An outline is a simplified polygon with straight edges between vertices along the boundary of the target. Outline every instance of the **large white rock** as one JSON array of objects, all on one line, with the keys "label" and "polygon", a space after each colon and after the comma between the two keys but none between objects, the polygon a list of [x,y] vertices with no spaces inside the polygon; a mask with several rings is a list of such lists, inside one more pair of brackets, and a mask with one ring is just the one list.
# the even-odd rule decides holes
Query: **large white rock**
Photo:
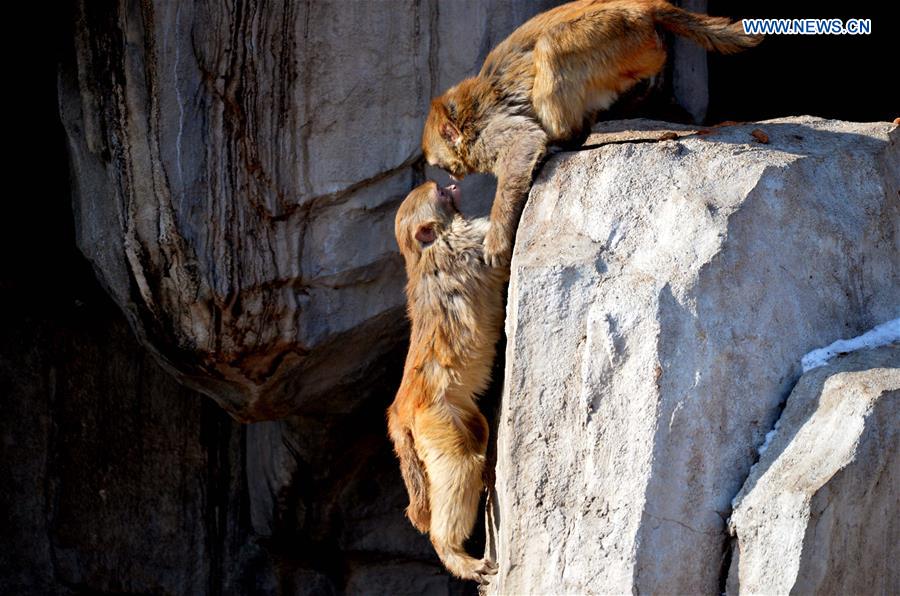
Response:
[{"label": "large white rock", "polygon": [[[800,358],[808,351],[900,316],[900,133],[889,123],[855,124],[804,117],[731,127],[656,143],[658,133],[596,135],[590,142],[616,143],[551,158],[536,181],[519,228],[508,302],[505,391],[497,425],[498,459],[490,550],[498,556],[500,571],[489,593],[719,593],[724,586],[728,518],[732,504],[800,371]],[[606,129],[655,128],[645,121],[606,124]],[[769,136],[769,144],[758,143],[749,133],[758,126]],[[637,135],[652,142],[626,142]]]},{"label": "large white rock", "polygon": [[736,498],[730,526],[737,542],[729,578],[729,592],[751,594],[898,594],[900,586],[900,450],[900,344],[875,350],[856,352],[803,375],[787,401],[776,432]]}]

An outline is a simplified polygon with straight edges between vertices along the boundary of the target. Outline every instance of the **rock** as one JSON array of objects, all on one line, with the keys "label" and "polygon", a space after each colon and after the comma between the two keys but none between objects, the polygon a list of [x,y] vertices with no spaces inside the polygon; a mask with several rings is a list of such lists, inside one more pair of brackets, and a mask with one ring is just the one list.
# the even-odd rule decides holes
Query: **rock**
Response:
[{"label": "rock", "polygon": [[[431,546],[404,518],[405,492],[386,436],[383,415],[400,374],[406,333],[401,305],[402,268],[393,251],[392,220],[396,201],[422,177],[420,164],[410,164],[429,97],[478,67],[484,54],[512,28],[552,1],[408,3],[409,10],[385,10],[386,4],[346,8],[346,3],[297,3],[281,15],[268,6],[210,6],[72,3],[78,20],[70,25],[63,10],[53,15],[65,33],[76,33],[74,56],[63,56],[59,92],[74,187],[75,236],[69,207],[67,158],[56,122],[52,88],[35,90],[36,115],[22,116],[40,160],[29,160],[42,200],[10,204],[3,236],[10,262],[0,272],[4,303],[0,340],[0,393],[4,406],[2,466],[8,481],[0,496],[10,529],[0,553],[0,593],[122,592],[174,594],[347,592],[377,577],[458,593],[472,589],[443,573]],[[155,359],[192,387],[211,393],[237,417],[248,420],[294,413],[284,420],[241,426],[161,369]],[[54,81],[55,53],[39,75]],[[72,250],[76,239],[94,271]],[[94,272],[116,303],[106,300]],[[35,46],[50,55],[56,43]]]},{"label": "rock", "polygon": [[[0,595],[60,594],[259,595],[344,594],[350,572],[387,559],[406,571],[409,585],[433,582],[442,569],[432,547],[404,518],[405,490],[385,430],[384,412],[400,379],[402,359],[375,375],[386,382],[368,386],[373,395],[350,412],[324,413],[245,425],[238,424],[212,401],[177,382],[138,341],[121,311],[99,284],[92,268],[75,245],[64,137],[56,119],[56,102],[45,101],[20,120],[47,127],[47,133],[27,137],[42,159],[30,159],[29,179],[41,181],[40,201],[16,201],[10,216],[1,219],[4,266],[0,268],[0,465],[5,480],[0,486],[3,538],[0,542]],[[49,98],[55,87],[55,59],[43,71]],[[450,593],[472,593],[471,587],[442,575]]]},{"label": "rock", "polygon": [[[547,161],[534,186],[518,231],[508,303],[505,388],[496,429],[498,458],[490,550],[496,553],[501,570],[487,593],[720,593],[724,586],[723,554],[728,546],[726,519],[784,399],[800,374],[800,358],[808,351],[900,316],[900,144],[900,133],[888,123],[857,124],[802,117],[718,128],[657,143],[669,125],[630,121],[606,123],[588,143],[601,143],[617,130],[644,129],[643,141],[616,143],[558,155]],[[771,142],[757,144],[749,134],[755,127],[764,130]]]},{"label": "rock", "polygon": [[[705,49],[682,37],[676,36],[673,40],[673,91],[675,99],[690,115],[694,122],[702,122],[705,118],[709,102],[707,53]],[[701,13],[708,13],[707,0],[680,0],[672,3],[686,10]]]},{"label": "rock", "polygon": [[896,594],[900,589],[900,572],[895,562],[900,559],[900,426],[900,344],[871,351],[865,350],[837,358],[829,365],[804,374],[789,397],[772,440],[735,499],[730,528],[737,540],[728,583],[744,594]]},{"label": "rock", "polygon": [[[7,481],[0,486],[0,508],[4,513],[4,539],[0,544],[0,594],[161,594],[170,595],[261,594],[344,594],[350,577],[384,577],[413,586],[443,586],[445,594],[471,593],[468,586],[444,573],[430,543],[403,517],[407,496],[384,427],[384,411],[393,396],[389,386],[372,387],[377,397],[352,414],[319,415],[240,425],[210,400],[177,383],[137,341],[119,309],[103,291],[69,235],[45,233],[50,221],[71,222],[63,194],[60,200],[40,204],[17,227],[23,243],[42,234],[42,249],[17,260],[20,268],[0,270],[4,307],[0,311],[0,399],[4,414],[0,423],[0,467]],[[380,568],[388,558],[395,572]],[[400,365],[391,381],[396,386]]]},{"label": "rock", "polygon": [[460,593],[459,582],[454,580],[438,565],[430,566],[414,563],[405,563],[397,561],[386,561],[382,562],[366,565],[352,571],[345,592],[349,596],[378,596],[386,594],[401,596],[415,596],[419,595],[436,596],[446,596]]},{"label": "rock", "polygon": [[393,239],[393,214],[399,200],[422,179],[418,141],[430,97],[478,69],[486,52],[528,17],[556,3],[551,0],[437,2],[411,0],[387,9],[384,3],[305,2],[273,6],[184,2],[168,4],[121,2],[108,5],[79,1],[75,9],[75,57],[60,72],[60,102],[71,157],[78,244],[140,338],[180,380],[214,398],[235,417],[244,421],[277,418],[292,413],[348,411],[369,395],[363,390],[390,350],[403,344],[407,328],[403,312],[403,267]]},{"label": "rock", "polygon": [[[49,255],[42,264],[40,257],[28,256],[36,276],[47,280],[24,284],[4,270],[0,282],[9,300],[0,311],[0,396],[4,413],[1,425],[0,467],[6,479],[0,491],[0,508],[4,513],[4,537],[0,551],[0,594],[137,593],[152,594],[199,594],[231,593],[245,567],[237,563],[239,545],[249,538],[242,520],[243,429],[211,401],[180,385],[137,343],[123,316],[96,282],[90,268],[71,243],[61,247],[53,237],[41,240]],[[42,215],[27,226],[45,226],[50,208],[41,204]],[[60,266],[58,277],[45,274]]]}]

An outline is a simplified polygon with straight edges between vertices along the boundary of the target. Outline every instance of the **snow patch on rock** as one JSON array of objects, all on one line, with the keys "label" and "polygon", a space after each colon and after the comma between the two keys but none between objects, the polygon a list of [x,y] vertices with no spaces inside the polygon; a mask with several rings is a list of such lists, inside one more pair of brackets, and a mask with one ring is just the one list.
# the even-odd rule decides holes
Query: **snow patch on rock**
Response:
[{"label": "snow patch on rock", "polygon": [[[849,353],[863,349],[872,349],[900,342],[900,317],[882,324],[855,338],[838,340],[827,346],[810,352],[801,359],[802,369],[804,373],[812,369],[826,365],[830,359],[839,354]],[[769,438],[767,434],[767,441],[766,446]]]}]

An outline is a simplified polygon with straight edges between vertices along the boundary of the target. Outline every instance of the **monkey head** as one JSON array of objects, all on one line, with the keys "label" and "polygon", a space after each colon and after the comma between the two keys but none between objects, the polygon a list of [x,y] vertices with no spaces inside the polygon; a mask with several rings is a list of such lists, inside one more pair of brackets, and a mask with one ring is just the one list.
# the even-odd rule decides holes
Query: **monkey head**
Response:
[{"label": "monkey head", "polygon": [[450,92],[432,100],[430,110],[424,127],[422,139],[422,147],[425,158],[429,165],[443,169],[451,174],[455,179],[461,179],[472,171],[462,158],[461,151],[464,141],[457,115],[456,104],[450,97]]},{"label": "monkey head", "polygon": [[403,201],[398,211],[395,221],[395,233],[398,245],[408,268],[417,263],[422,254],[429,249],[443,232],[449,228],[455,217],[460,216],[458,205],[461,195],[459,188],[454,184],[443,188],[433,181],[428,181],[412,190]]}]

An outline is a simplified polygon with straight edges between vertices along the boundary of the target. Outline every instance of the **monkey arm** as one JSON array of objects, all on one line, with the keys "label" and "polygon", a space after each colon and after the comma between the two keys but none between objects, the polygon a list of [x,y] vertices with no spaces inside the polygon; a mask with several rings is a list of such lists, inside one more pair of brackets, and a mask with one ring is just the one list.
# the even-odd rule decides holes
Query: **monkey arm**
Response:
[{"label": "monkey arm", "polygon": [[493,267],[508,267],[511,258],[516,228],[530,189],[536,165],[546,153],[547,135],[535,124],[518,132],[497,161],[494,170],[498,180],[497,189],[490,216],[490,226],[485,237],[484,247],[486,263]]}]

